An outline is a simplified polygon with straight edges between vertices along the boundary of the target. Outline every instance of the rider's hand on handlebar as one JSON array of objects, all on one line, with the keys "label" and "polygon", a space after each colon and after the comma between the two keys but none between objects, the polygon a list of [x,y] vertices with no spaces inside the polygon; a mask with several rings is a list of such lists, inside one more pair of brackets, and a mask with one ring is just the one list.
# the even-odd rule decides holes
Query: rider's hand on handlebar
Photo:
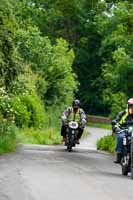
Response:
[{"label": "rider's hand on handlebar", "polygon": [[83,129],[85,127],[86,121],[85,119],[82,119],[81,123],[80,121],[80,125]]},{"label": "rider's hand on handlebar", "polygon": [[115,130],[116,134],[120,134],[118,133],[122,130],[120,128],[116,128]]},{"label": "rider's hand on handlebar", "polygon": [[67,128],[68,124],[65,120],[64,125],[65,126],[66,126]]}]

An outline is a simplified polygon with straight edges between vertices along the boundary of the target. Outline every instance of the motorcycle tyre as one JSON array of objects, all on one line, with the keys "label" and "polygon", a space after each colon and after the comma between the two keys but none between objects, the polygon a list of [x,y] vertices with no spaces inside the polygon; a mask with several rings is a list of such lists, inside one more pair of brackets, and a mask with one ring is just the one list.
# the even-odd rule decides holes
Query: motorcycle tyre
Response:
[{"label": "motorcycle tyre", "polygon": [[131,179],[133,179],[133,168],[131,168]]},{"label": "motorcycle tyre", "polygon": [[127,176],[129,171],[128,166],[127,165],[123,166],[122,164],[122,175]]},{"label": "motorcycle tyre", "polygon": [[67,147],[68,152],[71,152],[72,151],[72,147],[71,144],[68,144]]}]

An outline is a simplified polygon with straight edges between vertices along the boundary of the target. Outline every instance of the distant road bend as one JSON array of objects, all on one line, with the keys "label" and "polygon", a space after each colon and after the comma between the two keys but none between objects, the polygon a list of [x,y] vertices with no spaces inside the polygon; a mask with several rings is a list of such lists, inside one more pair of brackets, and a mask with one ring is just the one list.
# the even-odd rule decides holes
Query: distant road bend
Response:
[{"label": "distant road bend", "polygon": [[113,200],[117,199],[126,200],[133,200],[133,181],[128,177],[123,177],[121,174],[121,170],[120,166],[113,164],[114,156],[109,154],[109,153],[97,151],[96,148],[96,140],[100,137],[104,135],[109,134],[109,130],[88,127],[87,129],[90,133],[87,138],[82,140],[81,144],[77,147],[75,147],[71,153],[66,151],[66,148],[62,145],[54,145],[50,146],[46,145],[21,145],[15,153],[7,154],[0,157],[0,200],[69,200],[84,200],[88,199],[93,200]]}]

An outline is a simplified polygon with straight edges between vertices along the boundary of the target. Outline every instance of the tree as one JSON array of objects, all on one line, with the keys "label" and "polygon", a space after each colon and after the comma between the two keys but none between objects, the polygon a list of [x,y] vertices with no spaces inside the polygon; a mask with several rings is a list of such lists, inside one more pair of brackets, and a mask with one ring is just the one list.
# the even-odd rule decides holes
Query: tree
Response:
[{"label": "tree", "polygon": [[[111,16],[106,11],[101,15],[96,16],[95,21],[98,31],[103,37],[99,53],[102,57],[103,63],[102,71],[103,77],[106,83],[103,92],[104,99],[105,101],[111,109],[113,116],[121,109],[126,105],[127,98],[131,97],[132,91],[131,86],[131,82],[133,71],[133,53],[132,55],[133,48],[132,44],[133,40],[132,29],[133,31],[133,25],[132,21],[133,17],[133,4],[126,2],[117,3],[113,8]],[[119,101],[118,95],[123,101],[123,102]]]},{"label": "tree", "polygon": [[17,33],[18,47],[18,49],[23,58],[27,64],[31,66],[32,70],[40,77],[38,80],[37,86],[37,90],[41,92],[41,94],[39,94],[43,100],[45,104],[50,105],[57,104],[59,105],[69,103],[72,99],[75,91],[77,87],[77,84],[75,80],[76,78],[75,74],[73,72],[71,67],[73,62],[74,56],[73,50],[69,50],[68,45],[66,41],[62,39],[57,39],[54,45],[52,45],[50,40],[46,37],[42,37],[38,29],[36,28],[28,27],[27,31],[19,29]]},{"label": "tree", "polygon": [[5,86],[8,90],[10,86],[15,77],[20,73],[22,69],[21,66],[21,59],[15,47],[15,41],[14,43],[15,33],[15,28],[17,25],[13,15],[12,16],[12,11],[10,3],[7,1],[2,0],[2,1],[0,5],[0,74],[1,84]]}]

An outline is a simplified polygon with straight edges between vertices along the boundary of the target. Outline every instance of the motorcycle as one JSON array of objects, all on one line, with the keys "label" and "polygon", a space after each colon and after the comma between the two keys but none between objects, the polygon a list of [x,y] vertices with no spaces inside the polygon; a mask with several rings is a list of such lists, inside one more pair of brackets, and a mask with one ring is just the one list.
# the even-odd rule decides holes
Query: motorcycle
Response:
[{"label": "motorcycle", "polygon": [[67,149],[70,153],[72,151],[72,147],[75,147],[76,145],[77,136],[79,124],[75,121],[70,121],[68,124],[67,129],[66,140],[65,144],[67,147]]},{"label": "motorcycle", "polygon": [[123,151],[121,163],[122,171],[122,175],[123,175],[127,176],[129,172],[130,174],[131,172],[131,177],[133,180],[133,122],[127,122],[126,124],[128,127],[124,129],[125,133],[125,135],[123,139]]}]

